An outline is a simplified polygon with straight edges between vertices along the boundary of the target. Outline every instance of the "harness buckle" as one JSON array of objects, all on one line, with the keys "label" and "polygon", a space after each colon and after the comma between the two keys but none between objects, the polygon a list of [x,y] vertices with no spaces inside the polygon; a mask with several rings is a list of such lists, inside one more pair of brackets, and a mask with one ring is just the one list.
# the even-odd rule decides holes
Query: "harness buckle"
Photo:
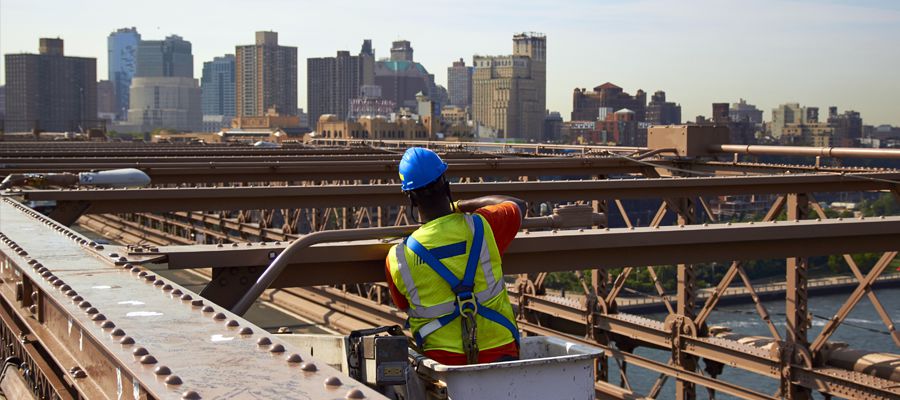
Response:
[{"label": "harness buckle", "polygon": [[468,318],[474,318],[478,311],[478,305],[477,300],[471,291],[464,291],[466,292],[461,292],[456,295],[456,302],[461,316]]}]

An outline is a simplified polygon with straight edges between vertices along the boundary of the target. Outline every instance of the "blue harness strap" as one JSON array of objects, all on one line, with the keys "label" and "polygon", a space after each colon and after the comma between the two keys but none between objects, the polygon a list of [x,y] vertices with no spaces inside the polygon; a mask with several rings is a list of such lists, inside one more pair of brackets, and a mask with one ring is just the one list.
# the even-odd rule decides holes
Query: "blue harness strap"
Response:
[{"label": "blue harness strap", "polygon": [[[449,284],[453,292],[457,296],[456,301],[457,306],[454,311],[437,319],[440,326],[445,326],[461,315],[461,309],[469,310],[486,319],[499,324],[509,330],[517,344],[521,341],[518,330],[513,323],[500,313],[487,307],[482,307],[473,293],[476,270],[481,256],[484,233],[483,221],[477,215],[474,219],[474,232],[465,270],[461,280],[441,262],[440,258],[427,249],[413,237],[409,236],[406,240],[406,245],[427,265]],[[424,338],[416,331],[414,338],[420,348],[424,345]]]}]

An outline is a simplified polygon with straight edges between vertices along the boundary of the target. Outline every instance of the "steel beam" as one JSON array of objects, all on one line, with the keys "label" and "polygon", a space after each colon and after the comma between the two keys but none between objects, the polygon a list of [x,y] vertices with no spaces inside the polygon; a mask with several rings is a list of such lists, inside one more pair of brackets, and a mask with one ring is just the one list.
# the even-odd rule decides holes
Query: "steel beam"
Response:
[{"label": "steel beam", "polygon": [[[858,173],[854,179],[843,174],[787,175],[734,177],[637,179],[631,180],[507,182],[497,183],[465,183],[452,185],[454,195],[460,198],[469,198],[499,193],[519,197],[529,201],[585,200],[639,198],[670,198],[735,194],[753,194],[801,192],[842,192],[891,189],[894,185],[890,181],[900,179],[900,173]],[[317,207],[399,205],[407,201],[395,183],[382,185],[253,187],[104,190],[30,190],[21,192],[27,200],[67,202],[86,201],[90,203],[86,213],[159,212],[180,211],[269,209],[284,208],[313,208]]]},{"label": "steel beam", "polygon": [[[670,226],[647,228],[520,233],[504,255],[504,271],[508,274],[566,271],[595,268],[599,265],[610,268],[632,265],[663,265],[677,263],[697,263],[728,260],[748,260],[770,257],[806,256],[875,251],[895,248],[900,241],[900,216],[845,220],[808,220],[784,222]],[[314,245],[290,260],[290,265],[275,285],[282,287],[348,283],[376,282],[384,280],[384,257],[392,243],[384,240],[362,240]],[[242,245],[204,245],[160,247],[160,255],[166,257],[170,268],[231,267],[265,266],[282,251],[286,245],[251,243]]]}]

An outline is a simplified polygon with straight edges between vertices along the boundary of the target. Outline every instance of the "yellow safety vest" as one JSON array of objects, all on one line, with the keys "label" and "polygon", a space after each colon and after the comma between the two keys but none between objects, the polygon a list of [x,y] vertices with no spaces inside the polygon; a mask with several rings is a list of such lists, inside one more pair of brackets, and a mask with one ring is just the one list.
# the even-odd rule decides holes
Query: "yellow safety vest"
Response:
[{"label": "yellow safety vest", "polygon": [[[467,298],[474,299],[476,304],[477,346],[479,350],[489,350],[518,340],[518,332],[503,278],[500,254],[490,226],[484,218],[477,214],[455,213],[427,222],[402,243],[391,248],[388,257],[390,273],[394,284],[406,298],[409,304],[408,315],[410,328],[420,347],[424,350],[442,350],[457,353],[464,353],[462,342],[462,330],[459,313],[459,303],[473,304]],[[472,288],[465,287],[467,265],[471,268]],[[470,254],[474,247],[479,254]],[[480,236],[480,242],[475,244],[475,239]],[[441,265],[446,268],[441,274]]]}]

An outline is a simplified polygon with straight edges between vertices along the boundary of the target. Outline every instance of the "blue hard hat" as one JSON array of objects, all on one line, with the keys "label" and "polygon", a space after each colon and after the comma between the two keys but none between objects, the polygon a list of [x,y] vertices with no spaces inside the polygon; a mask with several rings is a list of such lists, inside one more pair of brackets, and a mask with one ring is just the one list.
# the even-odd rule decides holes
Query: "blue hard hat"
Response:
[{"label": "blue hard hat", "polygon": [[447,164],[434,152],[426,148],[412,147],[405,151],[399,165],[399,174],[401,181],[401,189],[404,191],[414,190],[425,186],[437,180],[447,169]]}]

